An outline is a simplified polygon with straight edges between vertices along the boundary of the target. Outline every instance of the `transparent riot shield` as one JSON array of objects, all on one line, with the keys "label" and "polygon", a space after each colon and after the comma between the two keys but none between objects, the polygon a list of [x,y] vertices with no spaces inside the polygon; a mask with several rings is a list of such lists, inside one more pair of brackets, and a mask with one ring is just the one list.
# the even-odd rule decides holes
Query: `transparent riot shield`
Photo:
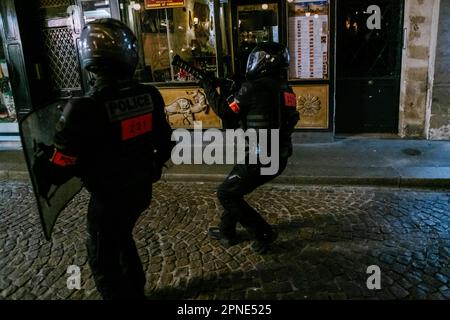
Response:
[{"label": "transparent riot shield", "polygon": [[50,158],[42,155],[42,146],[47,146],[50,148],[53,144],[53,138],[55,134],[56,124],[60,117],[64,106],[67,100],[59,100],[33,111],[21,120],[19,125],[23,149],[33,187],[34,192],[36,199],[41,222],[46,240],[50,240],[53,228],[60,213],[82,188],[82,184],[80,179],[76,177],[72,178],[65,183],[58,186],[52,185],[47,181],[40,162],[46,161]]}]

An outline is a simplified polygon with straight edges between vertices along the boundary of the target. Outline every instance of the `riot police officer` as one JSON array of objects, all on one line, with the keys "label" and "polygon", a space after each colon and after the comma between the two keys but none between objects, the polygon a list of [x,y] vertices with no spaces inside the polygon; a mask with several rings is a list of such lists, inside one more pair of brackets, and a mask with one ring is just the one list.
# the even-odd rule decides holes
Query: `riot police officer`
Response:
[{"label": "riot police officer", "polygon": [[287,80],[287,70],[290,60],[289,53],[286,47],[277,43],[260,43],[253,49],[248,58],[246,72],[246,80],[237,92],[230,96],[226,97],[219,94],[211,82],[201,81],[200,85],[204,88],[209,102],[218,116],[222,118],[224,123],[233,128],[238,124],[244,129],[267,129],[279,129],[279,169],[274,175],[261,175],[262,164],[249,164],[247,159],[246,163],[236,165],[223,183],[218,188],[218,198],[224,209],[219,227],[210,228],[208,233],[211,238],[219,240],[226,247],[237,244],[236,227],[238,221],[256,240],[252,245],[253,250],[258,253],[265,253],[277,236],[277,232],[267,223],[261,215],[244,200],[244,196],[250,193],[258,187],[280,175],[286,167],[288,158],[292,155],[292,149],[291,134],[299,119],[299,114],[296,109],[296,98]]},{"label": "riot police officer", "polygon": [[166,123],[163,98],[155,87],[137,83],[132,80],[138,61],[137,40],[132,31],[122,22],[112,19],[99,19],[87,24],[81,33],[81,61],[84,68],[95,75],[96,80],[92,90],[86,97],[71,99],[65,107],[57,128],[55,139],[55,149],[52,159],[53,166],[57,168],[59,183],[64,175],[75,175],[80,176],[91,196],[88,208],[87,221],[88,236],[87,245],[89,262],[97,288],[104,299],[144,299],[145,276],[135,243],[132,236],[132,231],[139,216],[150,205],[152,194],[152,183],[159,179],[163,165],[169,159],[172,146],[170,126]]}]

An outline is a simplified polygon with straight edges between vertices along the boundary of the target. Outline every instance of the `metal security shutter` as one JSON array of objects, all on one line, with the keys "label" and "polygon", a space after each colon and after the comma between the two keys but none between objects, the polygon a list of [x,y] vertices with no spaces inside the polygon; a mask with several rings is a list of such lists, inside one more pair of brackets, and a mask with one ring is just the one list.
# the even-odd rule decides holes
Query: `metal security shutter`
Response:
[{"label": "metal security shutter", "polygon": [[40,4],[41,8],[48,8],[64,6],[69,6],[72,4],[70,0],[40,0]]},{"label": "metal security shutter", "polygon": [[52,88],[56,91],[78,91],[82,89],[81,84],[80,67],[79,60],[75,44],[74,42],[72,30],[67,27],[60,27],[56,28],[50,28],[43,30],[45,42],[45,46],[48,51],[49,62],[49,66],[51,73]]},{"label": "metal security shutter", "polygon": [[48,58],[47,63],[47,69],[50,75],[50,81],[52,89],[59,97],[77,95],[82,92],[82,79],[81,70],[77,47],[77,36],[68,22],[68,14],[65,18],[65,10],[74,4],[74,1],[68,0],[40,0],[41,9],[51,10],[59,7],[60,13],[58,17],[51,18],[46,20],[46,27],[42,29],[44,43]]}]

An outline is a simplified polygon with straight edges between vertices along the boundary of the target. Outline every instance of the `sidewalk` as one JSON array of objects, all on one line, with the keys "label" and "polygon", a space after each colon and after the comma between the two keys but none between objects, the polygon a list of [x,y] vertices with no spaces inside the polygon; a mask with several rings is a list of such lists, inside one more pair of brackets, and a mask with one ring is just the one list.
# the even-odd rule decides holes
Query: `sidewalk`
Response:
[{"label": "sidewalk", "polygon": [[[336,140],[330,143],[315,143],[295,144],[294,149],[294,154],[290,159],[288,167],[282,175],[273,181],[274,183],[293,184],[372,185],[398,187],[426,187],[445,188],[450,187],[450,142],[445,142],[417,140],[382,139],[351,137]],[[217,182],[223,180],[231,169],[230,165],[181,165],[169,168],[164,175],[164,179],[170,181],[212,181]],[[15,180],[29,179],[23,155],[20,150],[0,146],[0,178]]]}]

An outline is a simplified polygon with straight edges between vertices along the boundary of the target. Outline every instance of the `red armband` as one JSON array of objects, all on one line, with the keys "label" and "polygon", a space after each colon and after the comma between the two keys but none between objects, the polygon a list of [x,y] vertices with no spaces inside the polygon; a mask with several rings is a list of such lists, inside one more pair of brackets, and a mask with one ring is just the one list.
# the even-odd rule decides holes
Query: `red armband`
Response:
[{"label": "red armband", "polygon": [[233,112],[237,114],[238,112],[239,114],[240,108],[236,101],[233,101],[233,102],[229,104],[229,106]]},{"label": "red armband", "polygon": [[288,92],[284,92],[284,102],[286,107],[291,107],[296,108],[297,106],[297,102],[296,95],[292,93]]},{"label": "red armband", "polygon": [[51,162],[56,165],[63,167],[76,165],[78,157],[73,156],[69,156],[64,154],[60,151],[55,149],[55,151],[52,157]]}]

